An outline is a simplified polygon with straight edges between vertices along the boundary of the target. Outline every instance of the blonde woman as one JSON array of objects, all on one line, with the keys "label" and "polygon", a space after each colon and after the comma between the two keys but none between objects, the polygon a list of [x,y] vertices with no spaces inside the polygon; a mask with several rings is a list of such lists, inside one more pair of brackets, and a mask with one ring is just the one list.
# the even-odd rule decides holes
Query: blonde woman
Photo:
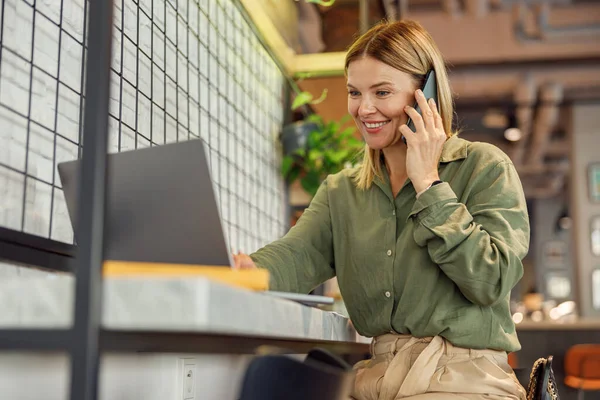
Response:
[{"label": "blonde woman", "polygon": [[[452,133],[453,104],[446,69],[441,55],[430,35],[416,22],[381,23],[357,39],[346,55],[348,109],[366,142],[362,166],[328,177],[297,224],[284,237],[248,256],[243,254],[234,256],[237,268],[267,268],[271,273],[273,290],[306,292],[335,275],[351,319],[359,334],[372,338],[372,358],[357,364],[353,398],[358,400],[427,399],[525,399],[525,393],[507,362],[507,353],[521,349],[509,309],[509,294],[523,274],[522,260],[528,250],[530,228],[522,186],[514,166],[506,155],[492,145],[463,140]],[[439,104],[425,98],[419,90],[425,75],[432,68],[436,73]],[[422,111],[422,118],[413,107],[416,98]],[[414,121],[415,132],[406,125],[409,116]]]}]

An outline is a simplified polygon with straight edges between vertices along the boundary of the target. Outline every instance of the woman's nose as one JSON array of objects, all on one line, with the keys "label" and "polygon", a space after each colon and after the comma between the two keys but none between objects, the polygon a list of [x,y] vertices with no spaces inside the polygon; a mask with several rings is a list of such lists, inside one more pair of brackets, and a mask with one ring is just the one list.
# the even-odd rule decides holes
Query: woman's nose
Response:
[{"label": "woman's nose", "polygon": [[361,102],[359,108],[358,112],[361,117],[367,116],[372,114],[375,112],[375,108],[372,102],[366,100]]}]

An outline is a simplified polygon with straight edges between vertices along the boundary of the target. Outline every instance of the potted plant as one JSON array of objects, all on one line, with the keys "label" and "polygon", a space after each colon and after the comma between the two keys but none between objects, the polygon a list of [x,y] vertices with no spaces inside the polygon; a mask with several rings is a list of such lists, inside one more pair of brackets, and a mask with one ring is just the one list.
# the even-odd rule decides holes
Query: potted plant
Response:
[{"label": "potted plant", "polygon": [[[364,146],[363,141],[355,138],[355,127],[342,128],[350,116],[346,116],[339,121],[325,122],[319,114],[311,114],[301,121],[289,125],[284,128],[281,138],[284,150],[284,154],[282,162],[282,173],[285,180],[290,184],[298,180],[303,188],[311,197],[315,195],[318,188],[327,175],[336,173],[355,163],[357,154]],[[295,107],[311,102],[312,98],[305,97],[302,101],[294,102]]]}]

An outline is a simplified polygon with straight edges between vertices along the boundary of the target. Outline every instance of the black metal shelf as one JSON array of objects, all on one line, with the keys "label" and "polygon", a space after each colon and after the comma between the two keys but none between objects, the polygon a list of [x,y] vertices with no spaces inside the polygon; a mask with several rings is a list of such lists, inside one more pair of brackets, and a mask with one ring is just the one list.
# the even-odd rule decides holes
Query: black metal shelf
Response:
[{"label": "black metal shelf", "polygon": [[22,232],[0,227],[0,258],[6,260],[19,264],[30,266],[34,266],[56,272],[74,272],[73,259],[75,251],[75,246],[74,246]]}]

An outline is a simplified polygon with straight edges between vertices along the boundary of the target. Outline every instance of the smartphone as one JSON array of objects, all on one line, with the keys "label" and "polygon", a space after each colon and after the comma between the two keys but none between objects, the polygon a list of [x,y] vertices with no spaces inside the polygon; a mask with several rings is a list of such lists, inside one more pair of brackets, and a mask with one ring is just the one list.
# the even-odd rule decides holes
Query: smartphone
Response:
[{"label": "smartphone", "polygon": [[[426,75],[423,86],[421,88],[426,98],[429,102],[430,97],[434,99],[439,113],[439,103],[437,93],[437,84],[435,72],[432,68]],[[414,123],[409,116],[407,123],[407,125],[413,132],[417,131],[415,129]],[[417,102],[416,101],[414,107],[421,116],[421,110]],[[406,140],[404,136],[402,136],[402,140],[406,145]]]}]

